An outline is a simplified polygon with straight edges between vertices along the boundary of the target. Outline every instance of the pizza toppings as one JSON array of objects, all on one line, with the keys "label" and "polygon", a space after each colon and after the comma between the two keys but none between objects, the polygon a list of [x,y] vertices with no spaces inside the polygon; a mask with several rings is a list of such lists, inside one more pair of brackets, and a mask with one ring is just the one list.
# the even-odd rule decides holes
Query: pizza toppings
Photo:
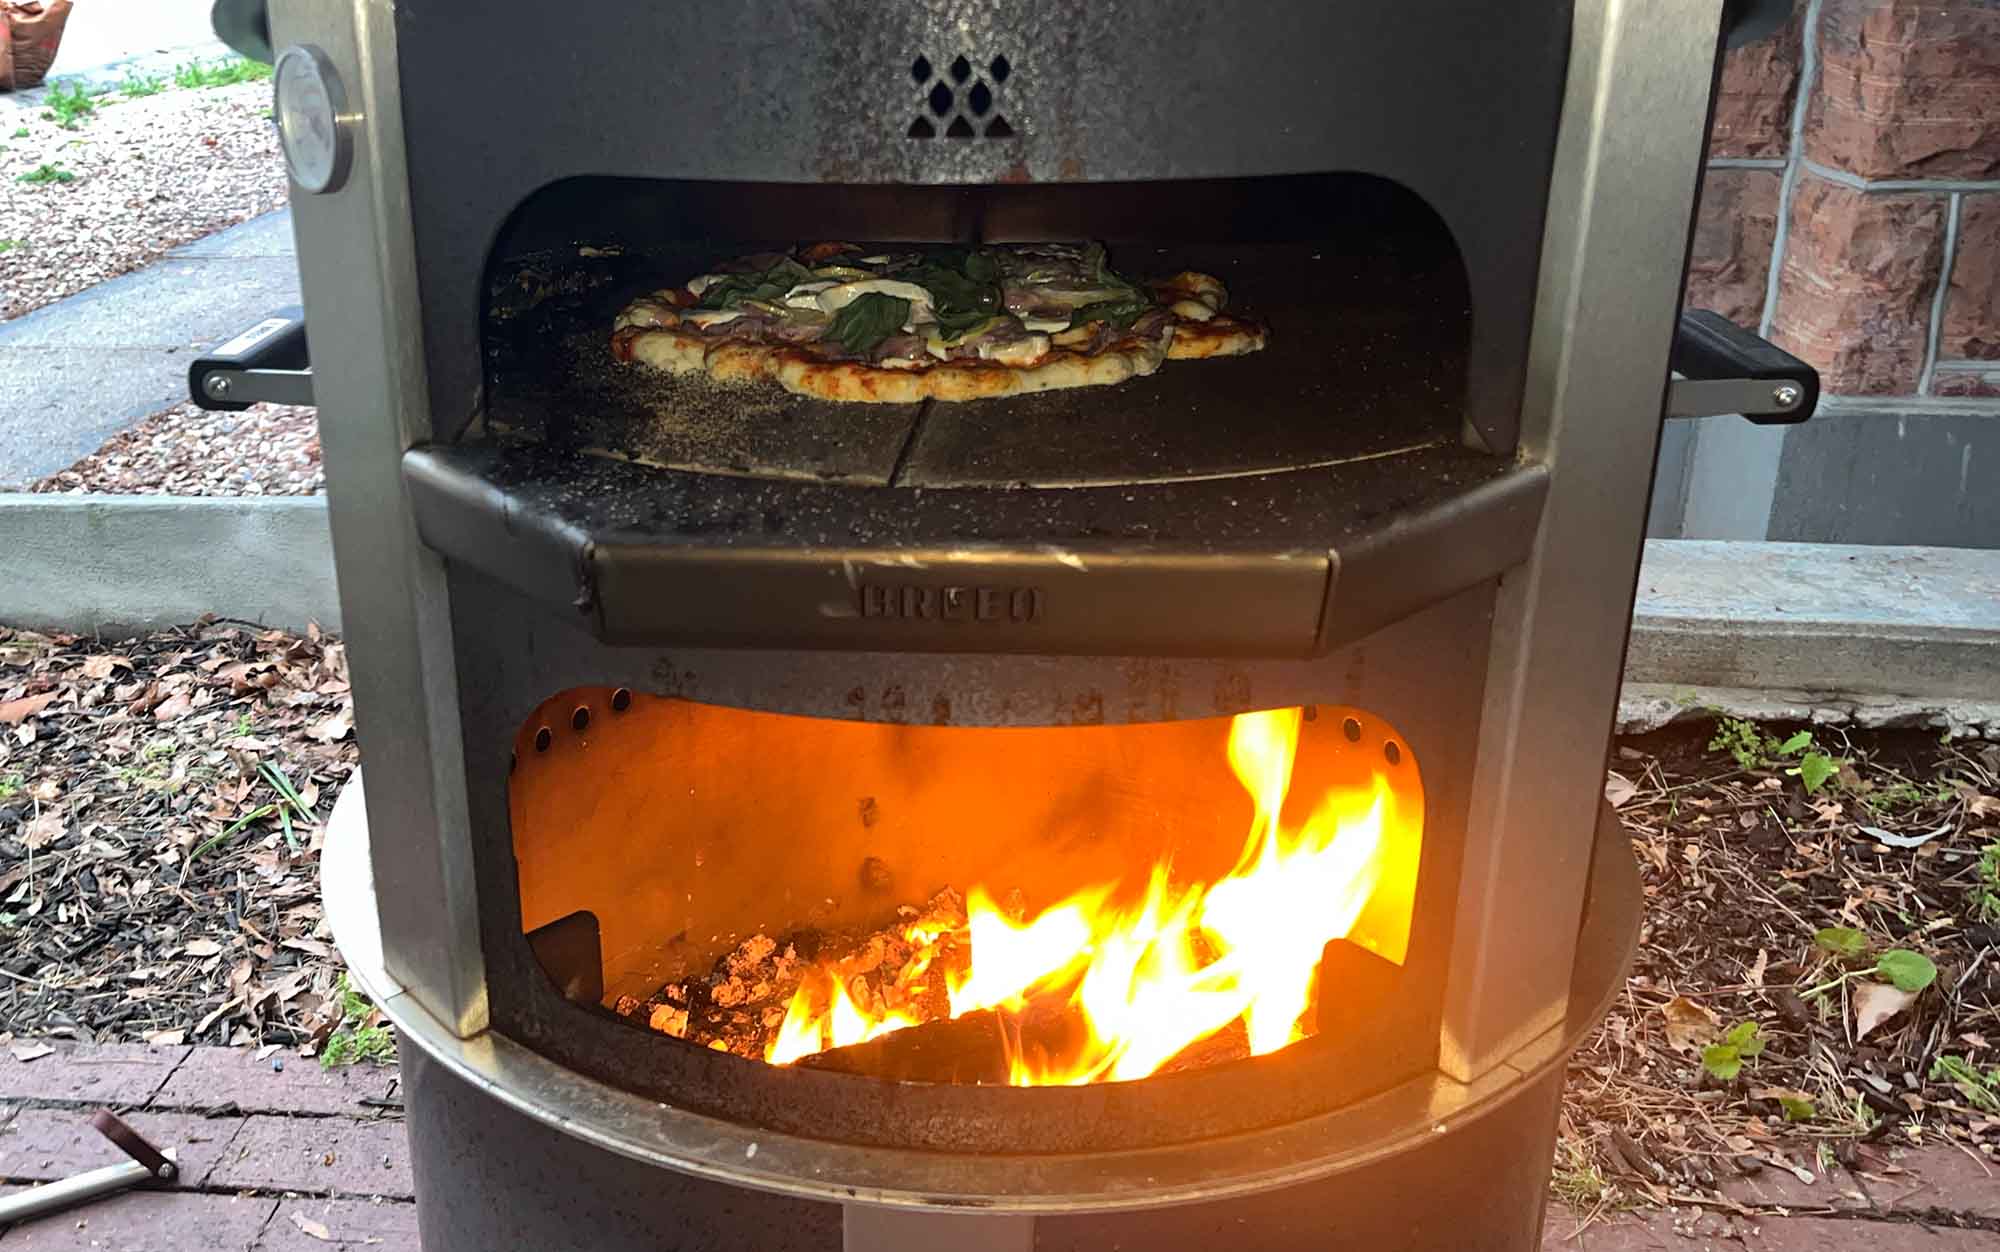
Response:
[{"label": "pizza toppings", "polygon": [[[1254,351],[1264,346],[1261,326],[1220,314],[1227,294],[1211,276],[1187,272],[1141,287],[1110,268],[1102,244],[1044,243],[967,247],[925,247],[863,255],[855,245],[823,243],[784,254],[755,254],[628,305],[615,323],[613,353],[678,373],[704,369],[717,378],[771,377],[789,388],[838,399],[966,398],[1059,386],[1098,385],[1153,371],[1183,331],[1199,331],[1185,355],[1204,356]],[[895,371],[904,381],[862,379],[866,369]]]}]

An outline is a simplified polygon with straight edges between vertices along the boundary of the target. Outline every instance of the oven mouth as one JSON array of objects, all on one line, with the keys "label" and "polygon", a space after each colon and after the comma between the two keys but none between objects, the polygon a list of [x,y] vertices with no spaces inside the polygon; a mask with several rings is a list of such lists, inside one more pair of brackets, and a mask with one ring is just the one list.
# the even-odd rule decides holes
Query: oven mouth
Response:
[{"label": "oven mouth", "polygon": [[1397,1026],[1411,989],[1403,970],[1414,935],[1425,795],[1414,751],[1391,726],[1363,710],[1326,706],[1127,726],[997,728],[895,725],[762,713],[602,688],[568,690],[549,701],[519,729],[509,787],[523,931],[544,976],[567,998],[661,1049],[722,1051],[761,1068],[845,1073],[900,1086],[1127,1084],[1153,1076],[1237,1066],[1278,1051],[1345,1052]]},{"label": "oven mouth", "polygon": [[[1461,442],[1472,315],[1465,268],[1449,229],[1417,194],[1375,175],[1326,173],[1275,177],[1091,184],[887,187],[579,178],[548,185],[518,207],[487,259],[483,312],[487,428],[495,434],[676,471],[867,486],[1052,488],[1199,481],[1314,468]],[[608,342],[613,320],[628,301],[751,254],[827,240],[879,246],[1101,239],[1119,271],[1140,282],[1190,269],[1218,276],[1230,292],[1229,309],[1270,325],[1268,346],[1250,356],[1164,363],[1156,373],[1119,384],[952,403],[842,404],[787,394],[774,384],[724,385],[613,361]]]}]

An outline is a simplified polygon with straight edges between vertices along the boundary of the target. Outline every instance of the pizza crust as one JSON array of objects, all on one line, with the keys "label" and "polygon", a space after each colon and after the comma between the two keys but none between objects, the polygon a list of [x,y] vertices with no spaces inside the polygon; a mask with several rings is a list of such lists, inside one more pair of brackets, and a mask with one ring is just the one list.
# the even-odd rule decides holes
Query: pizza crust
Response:
[{"label": "pizza crust", "polygon": [[822,360],[793,347],[726,340],[718,342],[667,326],[626,326],[614,335],[614,351],[620,358],[676,375],[704,373],[722,383],[774,382],[793,394],[840,402],[906,404],[929,399],[960,401],[1079,387],[1112,385],[1154,372],[1169,355],[1176,328],[1170,325],[1153,341],[1129,336],[1105,351],[1089,355],[1057,349],[1032,366],[1014,367],[981,360],[943,361],[917,368],[894,368],[851,362]]}]

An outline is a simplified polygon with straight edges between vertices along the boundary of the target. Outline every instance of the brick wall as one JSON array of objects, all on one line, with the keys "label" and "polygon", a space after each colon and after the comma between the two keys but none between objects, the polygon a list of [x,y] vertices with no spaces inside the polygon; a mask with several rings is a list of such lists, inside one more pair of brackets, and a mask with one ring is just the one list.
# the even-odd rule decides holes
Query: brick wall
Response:
[{"label": "brick wall", "polygon": [[1695,241],[1688,300],[1753,326],[1821,370],[1826,392],[1837,397],[1991,398],[2000,412],[2000,2],[1982,0],[1813,0],[1777,35],[1728,54]]},{"label": "brick wall", "polygon": [[1716,309],[1808,360],[1821,371],[1825,398],[1814,420],[1798,427],[1755,427],[1729,416],[1667,426],[1648,529],[1658,537],[2000,547],[2000,0],[1796,0],[1793,20],[1773,36],[1727,54],[1692,254],[1688,303]]}]

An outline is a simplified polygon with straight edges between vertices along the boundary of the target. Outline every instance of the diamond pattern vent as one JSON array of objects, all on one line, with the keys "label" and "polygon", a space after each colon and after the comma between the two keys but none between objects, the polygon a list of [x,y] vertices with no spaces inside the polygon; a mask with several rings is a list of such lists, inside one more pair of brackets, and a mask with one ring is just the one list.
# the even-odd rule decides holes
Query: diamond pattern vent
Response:
[{"label": "diamond pattern vent", "polygon": [[927,140],[942,136],[949,139],[1006,139],[1015,136],[1015,130],[1000,110],[1003,85],[1014,70],[1005,55],[996,55],[981,67],[961,53],[939,68],[927,56],[919,55],[910,66],[910,74],[920,95],[915,115],[905,133],[908,138]]}]

